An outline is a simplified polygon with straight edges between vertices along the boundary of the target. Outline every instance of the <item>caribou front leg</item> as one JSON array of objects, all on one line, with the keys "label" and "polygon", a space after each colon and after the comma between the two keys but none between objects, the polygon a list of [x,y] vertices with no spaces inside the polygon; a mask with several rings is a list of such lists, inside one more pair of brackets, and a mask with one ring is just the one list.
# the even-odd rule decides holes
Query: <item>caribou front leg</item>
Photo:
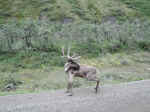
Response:
[{"label": "caribou front leg", "polygon": [[68,80],[67,91],[66,91],[70,97],[71,96],[73,95],[72,87],[73,89],[72,84],[73,86],[73,80],[74,76],[70,71],[68,75]]}]

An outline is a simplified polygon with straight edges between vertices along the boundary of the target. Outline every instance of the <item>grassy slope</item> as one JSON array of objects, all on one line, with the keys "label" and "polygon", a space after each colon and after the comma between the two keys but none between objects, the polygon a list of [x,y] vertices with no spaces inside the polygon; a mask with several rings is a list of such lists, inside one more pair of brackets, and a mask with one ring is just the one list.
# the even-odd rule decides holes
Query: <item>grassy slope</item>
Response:
[{"label": "grassy slope", "polygon": [[[35,0],[37,1],[31,0],[0,0],[0,11],[1,21],[4,20],[3,18],[17,17],[18,18],[30,17],[35,18],[39,16],[40,15],[44,15],[48,17],[49,19],[54,20],[61,20],[67,17],[68,18],[72,18],[76,20],[86,20],[95,21],[95,20],[100,22],[104,16],[105,17],[110,16],[114,16],[119,19],[124,19],[131,18],[139,16],[139,11],[135,11],[134,9],[130,8],[129,8],[122,2],[114,0],[69,0]],[[144,5],[147,7],[149,7],[149,5]],[[147,1],[145,0],[148,4],[149,3],[148,0]],[[148,11],[149,9],[150,8],[145,9]]]}]

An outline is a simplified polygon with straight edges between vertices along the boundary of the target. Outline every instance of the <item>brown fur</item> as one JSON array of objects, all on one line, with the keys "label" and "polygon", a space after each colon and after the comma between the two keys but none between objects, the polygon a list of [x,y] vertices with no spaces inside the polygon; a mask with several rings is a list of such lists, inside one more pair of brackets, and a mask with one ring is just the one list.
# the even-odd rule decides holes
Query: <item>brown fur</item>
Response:
[{"label": "brown fur", "polygon": [[69,92],[71,96],[73,94],[72,89],[72,85],[74,77],[79,77],[84,78],[90,81],[95,81],[97,82],[95,90],[96,90],[96,94],[98,92],[99,84],[99,79],[97,77],[97,69],[94,67],[84,65],[80,65],[72,60],[73,61],[68,61],[67,63],[68,71],[67,69],[68,79],[69,79],[68,82],[67,92]]}]

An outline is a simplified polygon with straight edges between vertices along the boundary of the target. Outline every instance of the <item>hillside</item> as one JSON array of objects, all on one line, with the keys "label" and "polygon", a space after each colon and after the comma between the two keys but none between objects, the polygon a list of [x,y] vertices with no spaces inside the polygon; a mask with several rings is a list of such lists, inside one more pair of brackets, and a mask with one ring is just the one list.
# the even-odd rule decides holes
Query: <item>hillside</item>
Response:
[{"label": "hillside", "polygon": [[77,21],[83,20],[95,22],[107,21],[108,20],[113,18],[111,17],[115,17],[115,19],[122,20],[130,19],[142,16],[150,16],[149,12],[150,10],[150,4],[149,0],[131,0],[133,1],[127,0],[77,0],[12,0],[0,0],[0,21],[3,22],[7,19],[14,18],[14,17],[20,19],[28,17],[35,18],[47,18],[54,21],[58,20],[65,21],[65,20],[72,21],[76,20]]},{"label": "hillside", "polygon": [[[67,60],[61,57],[62,53],[62,47],[65,47],[65,54],[67,51],[67,47],[71,47],[71,54],[75,53],[81,56],[80,63],[97,67],[102,72],[99,75],[103,83],[116,83],[150,79],[150,38],[150,0],[0,0],[0,95],[13,94],[17,92],[21,93],[42,91],[45,90],[53,90],[63,88],[65,88],[67,83],[63,67]],[[77,79],[74,85],[76,87],[89,86],[93,84]]]}]

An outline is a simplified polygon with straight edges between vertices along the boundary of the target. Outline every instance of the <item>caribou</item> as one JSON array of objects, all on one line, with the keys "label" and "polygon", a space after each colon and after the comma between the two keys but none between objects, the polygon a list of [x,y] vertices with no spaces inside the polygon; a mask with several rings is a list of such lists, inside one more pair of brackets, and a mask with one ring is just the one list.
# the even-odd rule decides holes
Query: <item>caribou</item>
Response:
[{"label": "caribou", "polygon": [[70,48],[68,48],[68,51],[66,56],[65,57],[64,46],[62,49],[62,57],[67,58],[67,61],[64,66],[64,70],[67,74],[68,76],[68,82],[67,89],[66,93],[69,93],[69,96],[72,96],[73,94],[72,88],[73,82],[74,77],[80,77],[88,80],[89,81],[94,81],[96,82],[95,93],[99,92],[98,91],[100,81],[98,77],[97,76],[98,72],[97,68],[91,66],[83,65],[82,65],[77,62],[80,58],[82,56],[76,56],[75,54],[72,56],[70,56]]}]

